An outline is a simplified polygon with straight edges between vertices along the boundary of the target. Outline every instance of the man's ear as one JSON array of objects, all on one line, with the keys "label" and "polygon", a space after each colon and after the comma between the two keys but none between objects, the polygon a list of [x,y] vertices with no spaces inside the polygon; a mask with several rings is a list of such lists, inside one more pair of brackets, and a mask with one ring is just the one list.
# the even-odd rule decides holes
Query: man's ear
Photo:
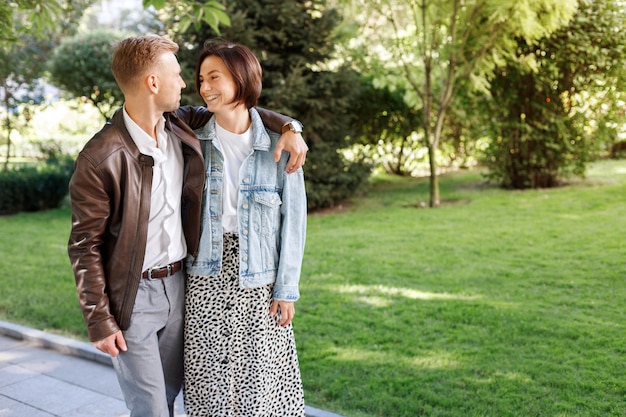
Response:
[{"label": "man's ear", "polygon": [[152,93],[158,93],[159,87],[159,81],[157,76],[153,74],[149,74],[151,75],[146,76],[145,81],[146,84]]}]

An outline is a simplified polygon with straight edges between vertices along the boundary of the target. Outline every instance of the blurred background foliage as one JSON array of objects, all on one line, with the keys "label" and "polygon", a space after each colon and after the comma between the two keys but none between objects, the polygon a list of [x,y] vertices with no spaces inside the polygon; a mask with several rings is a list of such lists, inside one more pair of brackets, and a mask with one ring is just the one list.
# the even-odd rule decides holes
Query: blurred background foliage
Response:
[{"label": "blurred background foliage", "polygon": [[[264,87],[259,105],[297,118],[305,125],[305,137],[310,148],[305,169],[310,210],[333,207],[366,190],[370,174],[378,169],[394,175],[429,176],[430,206],[437,206],[447,198],[439,196],[437,177],[445,171],[480,168],[486,181],[511,189],[555,187],[565,184],[573,177],[584,177],[587,164],[601,158],[621,158],[626,150],[626,70],[622,64],[626,57],[626,2],[619,0],[535,0],[524,2],[492,0],[301,0],[158,1],[31,0],[0,3],[0,120],[0,152],[4,171],[19,171],[24,165],[71,158],[124,100],[110,72],[110,52],[114,42],[127,36],[154,33],[168,35],[180,45],[179,58],[187,85],[182,104],[202,105],[193,85],[196,58],[204,41],[217,36],[249,46],[262,62]],[[117,5],[118,16],[103,20],[106,5]],[[0,186],[0,201],[6,187]]]}]

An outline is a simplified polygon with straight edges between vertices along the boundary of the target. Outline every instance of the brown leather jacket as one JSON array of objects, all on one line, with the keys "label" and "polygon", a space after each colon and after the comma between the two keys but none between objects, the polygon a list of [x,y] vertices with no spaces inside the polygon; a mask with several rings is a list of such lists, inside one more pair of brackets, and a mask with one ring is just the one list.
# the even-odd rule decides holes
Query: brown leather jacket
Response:
[{"label": "brown leather jacket", "polygon": [[[150,208],[153,158],[140,153],[124,124],[123,113],[120,108],[113,117],[85,146],[77,158],[69,187],[72,211],[72,228],[68,245],[68,252],[74,273],[80,304],[87,326],[90,342],[98,341],[120,330],[128,329],[142,271],[147,237],[147,228]],[[180,138],[183,144],[184,171],[183,175],[182,210],[183,229],[189,253],[197,252],[200,227],[202,194],[204,185],[204,163],[199,142],[190,127],[197,128],[205,124],[211,116],[204,107],[184,107],[173,113],[166,113],[166,128]],[[270,129],[279,131],[283,123],[292,119],[259,109],[265,123]]]}]

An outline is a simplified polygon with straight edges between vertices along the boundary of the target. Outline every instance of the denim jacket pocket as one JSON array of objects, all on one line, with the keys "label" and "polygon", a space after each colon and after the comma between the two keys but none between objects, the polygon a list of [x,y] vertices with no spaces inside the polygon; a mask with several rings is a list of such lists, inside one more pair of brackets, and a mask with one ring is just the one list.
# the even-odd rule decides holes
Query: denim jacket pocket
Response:
[{"label": "denim jacket pocket", "polygon": [[280,222],[280,207],[282,203],[280,195],[276,192],[254,192],[253,194],[254,202],[251,221],[256,231],[263,236],[275,236]]}]

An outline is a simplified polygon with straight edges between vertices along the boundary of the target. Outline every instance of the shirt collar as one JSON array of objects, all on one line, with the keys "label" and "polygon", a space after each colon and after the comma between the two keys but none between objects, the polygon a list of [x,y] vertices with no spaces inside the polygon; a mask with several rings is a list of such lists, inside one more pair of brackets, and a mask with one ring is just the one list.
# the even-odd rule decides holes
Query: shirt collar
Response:
[{"label": "shirt collar", "polygon": [[167,134],[165,130],[165,118],[162,116],[159,120],[156,126],[157,142],[134,122],[127,112],[124,105],[123,110],[124,121],[127,129],[140,152],[154,157],[167,152]]}]

